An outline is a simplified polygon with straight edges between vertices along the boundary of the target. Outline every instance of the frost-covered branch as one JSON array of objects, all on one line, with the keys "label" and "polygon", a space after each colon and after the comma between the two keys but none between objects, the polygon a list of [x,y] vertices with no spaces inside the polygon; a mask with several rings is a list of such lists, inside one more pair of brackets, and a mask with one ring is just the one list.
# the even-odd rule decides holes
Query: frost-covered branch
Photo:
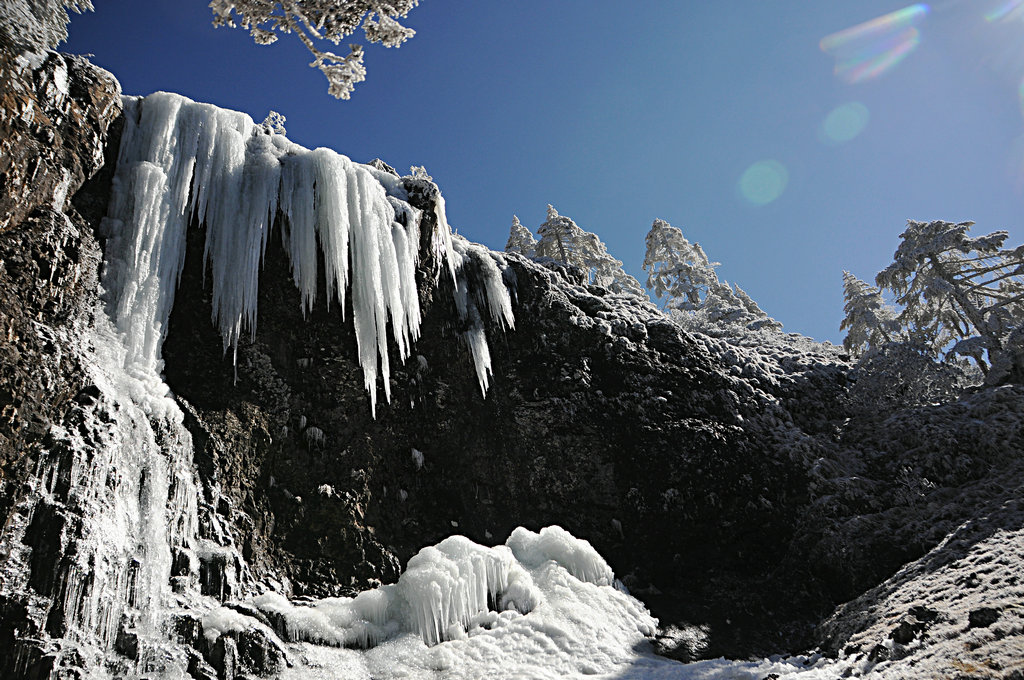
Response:
[{"label": "frost-covered branch", "polygon": [[316,41],[328,41],[336,45],[362,26],[366,41],[396,48],[413,36],[416,32],[397,21],[418,5],[418,0],[211,0],[210,7],[214,16],[214,26],[240,27],[247,30],[258,45],[276,42],[279,33],[296,35],[315,58],[309,66],[320,69],[328,80],[330,94],[336,98],[349,99],[356,84],[366,79],[363,46],[356,44],[350,45],[350,52],[344,56],[319,48]]},{"label": "frost-covered branch", "polygon": [[4,0],[0,5],[0,43],[17,49],[38,52],[53,48],[68,39],[67,26],[70,20],[68,10],[78,13],[94,10],[91,0]]}]

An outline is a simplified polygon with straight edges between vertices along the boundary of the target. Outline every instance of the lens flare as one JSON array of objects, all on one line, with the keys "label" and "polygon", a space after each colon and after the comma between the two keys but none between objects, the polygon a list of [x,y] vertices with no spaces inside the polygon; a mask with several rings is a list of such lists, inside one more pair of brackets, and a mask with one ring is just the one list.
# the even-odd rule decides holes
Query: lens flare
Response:
[{"label": "lens flare", "polygon": [[739,191],[743,198],[755,205],[765,205],[774,201],[780,197],[788,183],[789,175],[785,166],[780,162],[773,160],[761,160],[748,167],[740,177],[738,185]]},{"label": "lens flare", "polygon": [[819,139],[827,144],[835,145],[848,142],[860,135],[866,127],[870,118],[869,110],[863,103],[854,101],[844,104],[831,111],[826,117],[819,129]]},{"label": "lens flare", "polygon": [[1009,0],[1001,3],[992,10],[984,15],[985,19],[990,22],[1005,21],[1011,21],[1017,19],[1024,19],[1024,0]]},{"label": "lens flare", "polygon": [[820,41],[820,49],[836,59],[835,74],[850,83],[863,82],[877,77],[890,70],[906,58],[920,43],[921,37],[917,25],[926,17],[930,10],[927,4],[919,3],[827,36]]}]

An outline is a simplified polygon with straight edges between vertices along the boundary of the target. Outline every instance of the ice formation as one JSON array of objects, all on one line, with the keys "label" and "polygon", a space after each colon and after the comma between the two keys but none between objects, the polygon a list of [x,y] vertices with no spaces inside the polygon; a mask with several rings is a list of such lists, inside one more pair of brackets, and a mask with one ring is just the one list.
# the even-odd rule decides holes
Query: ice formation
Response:
[{"label": "ice formation", "polygon": [[491,372],[491,359],[480,308],[486,309],[491,319],[499,323],[501,329],[514,329],[514,317],[508,289],[515,286],[514,271],[507,266],[503,255],[455,235],[450,238],[447,244],[451,255],[449,259],[456,282],[454,297],[460,318],[469,325],[463,333],[463,337],[472,354],[482,394],[486,396]]},{"label": "ice formation", "polygon": [[482,678],[614,678],[730,680],[785,676],[813,680],[837,677],[835,663],[816,656],[743,662],[715,660],[686,665],[654,655],[647,641],[656,631],[657,622],[641,603],[615,586],[612,570],[592,546],[556,526],[534,532],[518,527],[505,544],[487,548],[461,536],[452,536],[415,554],[397,583],[360,593],[355,598],[332,598],[296,605],[275,592],[254,598],[252,604],[273,626],[273,631],[227,607],[210,611],[202,622],[208,638],[259,627],[275,646],[285,647],[293,664],[282,671],[281,678],[299,680],[359,680],[422,677],[475,680]]},{"label": "ice formation", "polygon": [[[296,606],[274,592],[256,598],[252,603],[268,617],[286,642],[368,649],[362,663],[371,668],[383,666],[370,674],[390,676],[401,667],[429,667],[439,654],[467,670],[487,666],[513,657],[534,656],[532,663],[553,675],[560,671],[579,672],[581,665],[609,671],[635,657],[633,647],[655,633],[656,623],[640,602],[611,586],[612,571],[590,544],[555,526],[536,533],[520,528],[515,531],[507,544],[489,548],[454,535],[415,554],[397,583],[364,592],[353,598],[329,598],[307,606]],[[208,635],[230,632],[242,624],[231,610],[222,608],[209,613],[203,623]],[[573,572],[585,572],[596,579],[574,577]],[[321,677],[306,668],[300,677]]]},{"label": "ice formation", "polygon": [[[419,332],[421,319],[415,277],[418,260],[420,212],[406,202],[406,192],[399,179],[324,148],[309,151],[254,123],[247,115],[193,102],[178,95],[159,92],[144,99],[125,98],[125,126],[104,233],[108,238],[107,284],[116,325],[125,329],[129,351],[127,368],[141,375],[160,374],[160,350],[184,259],[186,230],[193,219],[206,228],[204,264],[213,289],[213,320],[222,334],[225,349],[235,349],[243,332],[255,333],[260,265],[278,214],[282,241],[289,258],[304,313],[317,301],[318,257],[323,256],[328,299],[344,314],[349,290],[359,360],[374,413],[378,375],[390,402],[389,320],[399,359],[404,363]],[[493,320],[510,329],[514,322],[501,256],[453,237],[445,216],[443,199],[439,195],[435,207],[437,231],[433,240],[456,285],[460,314],[470,324],[465,336],[475,362],[482,391],[486,392],[490,358],[478,307],[485,306]],[[470,290],[473,276],[466,271],[470,261],[477,267],[484,292]]]},{"label": "ice formation", "polygon": [[[26,533],[64,528],[50,538],[65,548],[54,563],[36,567],[52,575],[52,600],[44,611],[48,620],[59,623],[82,657],[98,668],[122,631],[129,631],[143,641],[139,663],[150,663],[152,654],[174,657],[174,650],[155,651],[167,642],[162,626],[171,593],[173,551],[191,546],[197,533],[197,500],[200,495],[192,467],[192,443],[176,404],[166,397],[167,389],[156,374],[139,369],[130,374],[124,370],[130,350],[124,345],[125,334],[99,309],[90,327],[75,329],[76,338],[55,339],[54,346],[78,347],[92,385],[91,407],[81,409],[68,421],[78,426],[52,426],[39,460],[37,472],[0,539],[0,552],[12,564],[49,557],[26,553]],[[11,573],[23,579],[34,570],[23,566],[0,576],[0,589],[26,593],[29,585],[10,582]],[[71,332],[38,326],[40,335]]]}]

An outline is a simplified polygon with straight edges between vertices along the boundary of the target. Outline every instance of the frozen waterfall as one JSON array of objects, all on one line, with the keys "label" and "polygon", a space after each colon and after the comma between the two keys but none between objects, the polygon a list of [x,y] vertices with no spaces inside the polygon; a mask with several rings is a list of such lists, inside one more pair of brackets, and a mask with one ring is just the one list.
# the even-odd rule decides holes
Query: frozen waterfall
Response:
[{"label": "frozen waterfall", "polygon": [[[277,216],[281,215],[280,230],[304,313],[316,302],[319,258],[323,258],[329,305],[335,300],[343,315],[350,293],[358,356],[374,414],[378,375],[390,402],[389,325],[399,359],[404,362],[419,334],[420,312],[415,278],[420,236],[420,211],[409,205],[401,182],[325,148],[307,150],[255,124],[247,115],[193,102],[176,94],[158,93],[142,99],[125,98],[125,123],[110,207],[104,228],[109,240],[106,284],[111,293],[115,322],[126,334],[130,352],[128,369],[149,376],[162,370],[160,351],[184,258],[186,229],[194,219],[206,229],[204,261],[213,292],[212,315],[227,348],[235,349],[242,332],[255,333],[260,266]],[[505,328],[513,325],[510,295],[502,277],[503,258],[453,237],[439,196],[436,206],[438,252],[454,279],[459,310],[472,329],[465,334],[485,394],[490,358],[476,302]],[[462,268],[471,258],[483,269],[484,291],[470,291]]]}]

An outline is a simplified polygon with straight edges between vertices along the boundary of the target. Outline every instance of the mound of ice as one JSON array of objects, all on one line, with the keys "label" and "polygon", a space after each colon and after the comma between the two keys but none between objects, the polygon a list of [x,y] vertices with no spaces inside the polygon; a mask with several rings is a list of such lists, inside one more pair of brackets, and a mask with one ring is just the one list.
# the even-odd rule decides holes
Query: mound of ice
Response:
[{"label": "mound of ice", "polygon": [[603,586],[613,585],[614,576],[611,568],[588,541],[573,537],[570,533],[558,526],[549,526],[535,533],[521,527],[514,530],[506,543],[520,562],[529,567],[537,567],[548,561],[553,561],[580,580]]}]

